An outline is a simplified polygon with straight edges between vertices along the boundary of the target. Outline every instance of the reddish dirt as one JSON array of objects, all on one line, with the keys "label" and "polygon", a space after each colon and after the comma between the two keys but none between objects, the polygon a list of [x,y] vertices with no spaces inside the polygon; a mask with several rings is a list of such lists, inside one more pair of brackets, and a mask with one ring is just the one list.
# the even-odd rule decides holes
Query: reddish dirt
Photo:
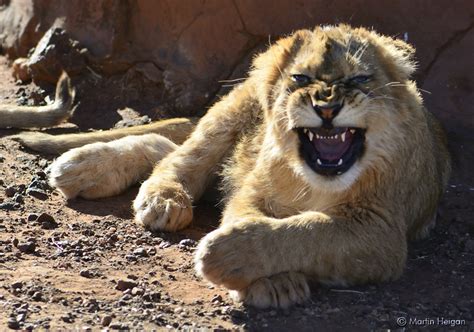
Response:
[{"label": "reddish dirt", "polygon": [[[440,206],[437,226],[428,239],[411,244],[405,273],[399,280],[383,284],[358,286],[345,289],[314,285],[310,303],[287,310],[257,310],[232,303],[224,289],[210,286],[197,278],[194,272],[192,258],[196,243],[204,234],[217,226],[219,215],[218,209],[209,204],[196,207],[194,226],[179,233],[149,233],[133,222],[130,204],[137,191],[136,187],[118,197],[91,201],[79,200],[67,201],[46,185],[45,170],[54,158],[26,151],[9,138],[16,130],[0,130],[0,327],[20,329],[99,329],[106,326],[112,329],[148,329],[164,327],[182,329],[187,327],[262,330],[358,330],[400,328],[406,318],[407,327],[425,326],[437,330],[474,330],[474,238],[474,183],[451,183]],[[5,59],[0,58],[0,103],[36,102],[50,93],[32,85],[20,86],[13,81]],[[88,102],[104,102],[103,96],[95,95]]]}]

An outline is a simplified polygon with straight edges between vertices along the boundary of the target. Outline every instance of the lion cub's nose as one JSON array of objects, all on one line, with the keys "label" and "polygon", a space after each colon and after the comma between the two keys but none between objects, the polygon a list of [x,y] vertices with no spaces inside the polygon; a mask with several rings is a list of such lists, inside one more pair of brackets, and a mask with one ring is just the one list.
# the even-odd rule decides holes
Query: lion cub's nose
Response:
[{"label": "lion cub's nose", "polygon": [[315,110],[318,115],[323,121],[323,126],[328,124],[330,125],[333,119],[336,117],[343,106],[343,104],[334,104],[332,105],[327,105],[323,106],[313,105],[314,110]]}]

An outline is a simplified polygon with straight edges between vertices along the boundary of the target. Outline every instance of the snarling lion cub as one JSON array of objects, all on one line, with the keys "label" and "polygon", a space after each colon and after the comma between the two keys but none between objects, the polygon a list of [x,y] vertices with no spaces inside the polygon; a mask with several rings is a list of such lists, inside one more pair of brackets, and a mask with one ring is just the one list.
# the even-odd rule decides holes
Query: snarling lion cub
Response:
[{"label": "snarling lion cub", "polygon": [[[409,79],[415,67],[413,59],[414,49],[404,42],[363,29],[341,25],[299,31],[277,42],[265,52],[257,56],[247,79],[211,108],[195,127],[192,120],[178,119],[138,128],[87,135],[51,136],[36,134],[18,137],[23,143],[37,149],[57,152],[95,141],[103,141],[70,150],[57,159],[52,166],[51,182],[69,198],[79,196],[94,198],[117,194],[148,175],[157,161],[161,160],[141,187],[133,205],[137,220],[149,229],[175,231],[188,226],[193,218],[192,204],[198,200],[217,172],[223,175],[226,201],[220,227],[201,239],[195,257],[196,271],[211,283],[226,287],[245,303],[259,307],[283,307],[302,302],[310,296],[308,279],[344,285],[393,279],[401,274],[406,260],[408,239],[423,236],[434,221],[437,205],[450,172],[450,161],[444,135],[437,121],[424,108],[415,84]],[[129,133],[147,135],[126,137],[106,143]]]}]

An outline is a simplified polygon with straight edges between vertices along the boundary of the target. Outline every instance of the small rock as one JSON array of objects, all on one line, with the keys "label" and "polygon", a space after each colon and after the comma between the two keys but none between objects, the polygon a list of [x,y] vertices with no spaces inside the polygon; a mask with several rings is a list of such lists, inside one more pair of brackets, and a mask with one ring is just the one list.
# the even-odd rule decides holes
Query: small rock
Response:
[{"label": "small rock", "polygon": [[90,270],[86,269],[82,269],[80,272],[80,276],[84,277],[85,278],[91,278],[93,276]]},{"label": "small rock", "polygon": [[143,289],[138,287],[134,287],[131,291],[131,294],[134,296],[139,296],[144,294],[144,290]]},{"label": "small rock", "polygon": [[32,213],[28,215],[27,219],[29,222],[36,221],[38,219],[38,215],[33,213]]},{"label": "small rock", "polygon": [[7,324],[10,329],[18,329],[20,326],[19,322],[13,317],[11,317],[10,319],[9,317]]},{"label": "small rock", "polygon": [[21,206],[17,203],[7,202],[0,204],[0,209],[3,210],[10,211],[20,207]]},{"label": "small rock", "polygon": [[106,327],[110,325],[112,321],[112,316],[108,315],[107,315],[103,317],[101,322],[102,326]]},{"label": "small rock", "polygon": [[46,213],[43,213],[38,217],[37,222],[41,224],[41,228],[46,229],[48,230],[57,228],[59,226],[58,224],[52,216]]},{"label": "small rock", "polygon": [[195,247],[197,244],[197,242],[191,239],[184,239],[179,242],[179,246],[184,247]]},{"label": "small rock", "polygon": [[211,301],[212,302],[222,302],[222,296],[217,294],[215,295],[214,295]]},{"label": "small rock", "polygon": [[36,245],[34,242],[30,241],[23,243],[19,243],[17,246],[18,250],[19,250],[24,253],[29,254],[34,253],[36,249]]},{"label": "small rock", "polygon": [[47,193],[44,191],[40,189],[34,188],[28,188],[26,192],[26,194],[41,200],[46,200],[48,197]]},{"label": "small rock", "polygon": [[43,294],[40,292],[34,292],[32,296],[30,297],[34,300],[37,301],[41,301],[43,297]]},{"label": "small rock", "polygon": [[109,327],[110,329],[121,330],[123,329],[123,325],[120,323],[118,322],[116,322],[109,325]]},{"label": "small rock", "polygon": [[23,282],[21,281],[17,281],[11,284],[11,288],[16,289],[21,289],[23,286]]},{"label": "small rock", "polygon": [[125,302],[131,300],[132,298],[133,297],[129,294],[125,294],[125,296],[124,294],[120,300]]},{"label": "small rock", "polygon": [[133,253],[134,255],[144,257],[148,256],[148,254],[144,247],[139,247],[137,248],[133,251]]},{"label": "small rock", "polygon": [[159,302],[161,298],[161,293],[159,292],[152,292],[144,295],[143,298],[145,301],[154,302]]},{"label": "small rock", "polygon": [[134,281],[130,280],[118,280],[117,284],[115,288],[117,290],[124,291],[128,289],[132,289],[138,285],[138,283]]},{"label": "small rock", "polygon": [[16,320],[19,322],[23,322],[26,318],[26,314],[22,313],[23,314],[20,314],[16,316]]},{"label": "small rock", "polygon": [[13,197],[17,191],[17,190],[14,186],[10,186],[5,189],[5,195],[8,197]]},{"label": "small rock", "polygon": [[37,173],[36,171],[36,176],[37,174],[38,178],[42,179],[46,179],[47,175],[44,171],[38,171]]}]

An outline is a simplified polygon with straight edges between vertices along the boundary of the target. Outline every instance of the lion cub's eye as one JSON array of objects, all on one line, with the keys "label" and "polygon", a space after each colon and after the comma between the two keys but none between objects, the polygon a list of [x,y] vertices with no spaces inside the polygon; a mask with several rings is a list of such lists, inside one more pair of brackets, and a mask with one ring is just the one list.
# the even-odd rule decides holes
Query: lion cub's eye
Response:
[{"label": "lion cub's eye", "polygon": [[297,84],[302,86],[305,85],[309,84],[311,82],[311,78],[309,76],[301,74],[293,74],[295,75],[291,75],[292,80],[297,83]]},{"label": "lion cub's eye", "polygon": [[360,84],[368,83],[370,81],[371,81],[372,76],[368,75],[359,75],[354,77],[353,77],[349,79],[350,84],[351,83]]}]

